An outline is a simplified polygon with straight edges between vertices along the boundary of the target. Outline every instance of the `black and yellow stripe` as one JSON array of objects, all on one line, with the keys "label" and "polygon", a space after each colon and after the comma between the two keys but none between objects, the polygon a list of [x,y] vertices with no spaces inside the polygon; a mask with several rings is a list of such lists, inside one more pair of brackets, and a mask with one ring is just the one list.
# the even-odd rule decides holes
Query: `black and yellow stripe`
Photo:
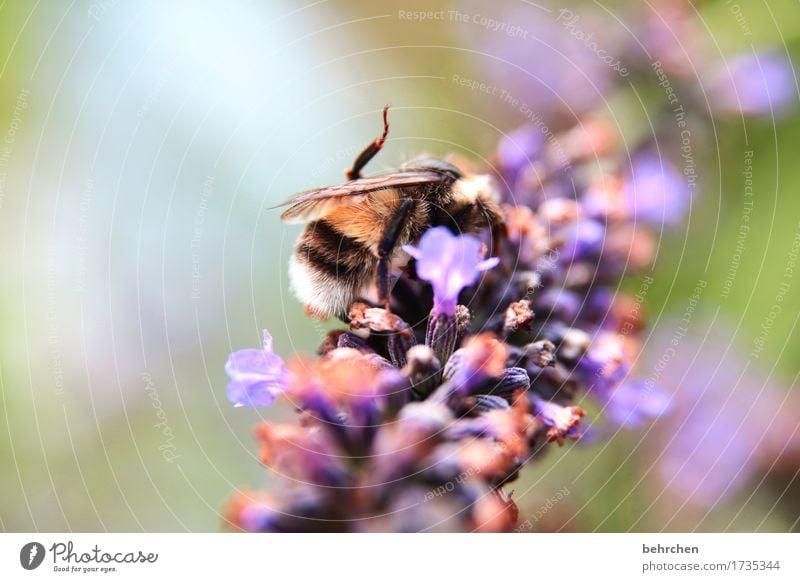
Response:
[{"label": "black and yellow stripe", "polygon": [[298,242],[296,254],[301,259],[312,269],[322,274],[341,280],[352,281],[363,281],[365,277],[369,278],[374,271],[376,259],[371,251],[357,240],[341,232],[323,219],[309,224]]}]

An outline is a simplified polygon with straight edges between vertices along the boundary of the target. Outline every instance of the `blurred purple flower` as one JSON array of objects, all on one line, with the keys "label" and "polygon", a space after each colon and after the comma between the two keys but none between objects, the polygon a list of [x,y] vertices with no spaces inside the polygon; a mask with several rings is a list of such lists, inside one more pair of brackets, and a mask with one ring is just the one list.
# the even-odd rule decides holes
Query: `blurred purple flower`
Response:
[{"label": "blurred purple flower", "polygon": [[497,158],[502,171],[509,182],[509,187],[513,187],[521,173],[528,168],[533,167],[533,163],[542,157],[547,138],[540,128],[531,123],[522,126],[502,137],[497,148]]},{"label": "blurred purple flower", "polygon": [[648,421],[659,417],[670,411],[672,407],[671,397],[659,387],[647,381],[630,381],[624,382],[614,389],[605,393],[603,412],[612,423],[634,429],[640,428]]},{"label": "blurred purple flower", "polygon": [[454,317],[459,294],[464,288],[474,284],[480,273],[498,265],[499,259],[495,257],[481,261],[482,250],[480,241],[476,237],[469,235],[455,236],[445,227],[436,227],[428,230],[422,237],[417,248],[407,244],[403,247],[406,252],[417,260],[416,271],[420,278],[431,283],[434,293],[434,303],[433,312]]},{"label": "blurred purple flower", "polygon": [[565,237],[565,243],[561,250],[561,260],[568,262],[584,259],[590,256],[597,256],[602,250],[606,233],[605,227],[597,221],[588,219],[582,219],[571,224],[566,228]]},{"label": "blurred purple flower", "polygon": [[[602,101],[607,92],[618,78],[618,74],[591,49],[599,46],[596,39],[587,38],[599,29],[605,33],[601,41],[604,54],[622,56],[622,36],[602,13],[589,7],[582,7],[578,15],[567,9],[547,13],[535,7],[520,4],[516,6],[495,6],[493,16],[497,21],[513,23],[525,32],[524,38],[502,34],[489,30],[483,32],[472,26],[463,28],[471,47],[485,56],[483,72],[493,84],[506,90],[509,96],[523,101],[529,110],[542,120],[558,122],[557,117],[573,120]],[[470,0],[463,9],[478,13],[486,10],[486,3]]]},{"label": "blurred purple flower", "polygon": [[609,316],[613,307],[615,298],[617,294],[615,290],[598,286],[591,289],[581,306],[581,316],[585,317],[591,321],[600,321],[604,327],[611,327],[619,324],[616,318]]},{"label": "blurred purple flower", "polygon": [[791,63],[786,57],[773,53],[761,53],[759,54],[740,54],[729,60],[718,63],[712,75],[708,90],[712,107],[723,113],[741,113],[747,115],[768,115],[773,112],[780,113],[788,109],[796,96],[796,86]]},{"label": "blurred purple flower", "polygon": [[248,407],[269,406],[275,401],[276,397],[285,391],[288,378],[288,372],[281,357],[274,353],[272,336],[264,329],[263,336],[263,349],[247,349],[236,351],[229,356],[225,366],[225,370],[231,380],[227,387],[227,398],[237,407]]},{"label": "blurred purple flower", "polygon": [[644,150],[636,155],[633,160],[630,174],[623,187],[623,204],[628,215],[637,220],[642,220],[657,226],[663,224],[673,225],[680,221],[690,206],[691,198],[687,184],[676,167],[653,150]]},{"label": "blurred purple flower", "polygon": [[271,507],[265,504],[253,503],[244,508],[240,515],[240,526],[247,531],[268,531],[275,521],[275,517],[276,511]]},{"label": "blurred purple flower", "polygon": [[555,317],[568,322],[574,321],[580,312],[584,299],[579,294],[572,291],[560,288],[554,288],[544,290],[535,297],[535,311],[550,314],[551,317]]},{"label": "blurred purple flower", "polygon": [[576,368],[577,376],[587,385],[589,393],[602,405],[605,416],[614,424],[633,429],[639,428],[649,420],[655,419],[669,412],[672,408],[671,397],[651,381],[637,380],[626,380],[630,370],[630,365],[625,356],[621,339],[614,333],[604,333],[600,332],[594,339],[588,350],[579,360]]},{"label": "blurred purple flower", "polygon": [[[722,499],[738,492],[759,469],[772,463],[768,450],[772,427],[782,426],[780,418],[791,418],[791,411],[782,410],[781,403],[786,389],[779,386],[764,372],[759,370],[734,346],[726,345],[729,337],[735,337],[735,330],[727,324],[716,322],[715,328],[707,332],[708,326],[698,325],[698,331],[689,334],[675,350],[660,381],[676,388],[676,412],[659,425],[660,442],[656,446],[660,453],[659,472],[664,482],[674,493],[696,505],[713,506]],[[656,336],[651,353],[658,354],[671,347],[672,335],[664,330]],[[783,444],[791,438],[788,433],[778,437]],[[790,422],[790,426],[796,425],[796,415]]]},{"label": "blurred purple flower", "polygon": [[547,436],[548,441],[554,441],[562,445],[565,439],[578,440],[581,436],[580,423],[585,411],[576,406],[563,406],[557,403],[534,397],[533,402],[535,415],[548,427]]},{"label": "blurred purple flower", "polygon": [[576,366],[577,375],[585,382],[590,392],[600,398],[612,387],[615,386],[625,378],[629,370],[629,365],[625,357],[620,337],[613,333],[599,333],[592,337],[588,351],[582,355]]},{"label": "blurred purple flower", "polygon": [[[705,61],[709,56],[711,47],[699,22],[693,6],[687,2],[670,0],[653,5],[649,5],[647,9],[640,10],[637,25],[641,28],[636,34],[637,39],[641,41],[646,48],[644,53],[636,52],[640,68],[650,68],[655,59],[670,76],[682,79],[691,79],[696,73],[699,64]],[[635,45],[631,43],[630,49],[635,49]]]},{"label": "blurred purple flower", "polygon": [[[470,394],[473,390],[490,379],[502,377],[506,371],[505,365],[507,360],[508,352],[506,345],[496,339],[490,334],[481,334],[473,336],[467,341],[465,346],[456,351],[448,361],[444,371],[444,378],[449,379],[456,391],[462,395]],[[449,393],[448,389],[445,393]]]}]

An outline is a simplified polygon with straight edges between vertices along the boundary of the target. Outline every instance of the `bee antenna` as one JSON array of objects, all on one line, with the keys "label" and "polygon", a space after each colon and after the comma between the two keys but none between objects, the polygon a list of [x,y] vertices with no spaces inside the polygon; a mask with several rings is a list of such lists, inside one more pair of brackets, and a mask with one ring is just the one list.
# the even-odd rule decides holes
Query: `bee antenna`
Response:
[{"label": "bee antenna", "polygon": [[379,142],[379,147],[382,147],[383,143],[384,143],[388,136],[389,129],[388,112],[390,105],[386,104],[383,109],[383,117],[384,129],[382,134],[380,138],[376,141]]},{"label": "bee antenna", "polygon": [[365,148],[358,156],[354,162],[352,168],[346,170],[345,174],[348,180],[358,180],[361,176],[361,172],[366,165],[382,148],[388,136],[389,128],[388,116],[389,104],[383,108],[383,118],[384,128],[382,134]]}]

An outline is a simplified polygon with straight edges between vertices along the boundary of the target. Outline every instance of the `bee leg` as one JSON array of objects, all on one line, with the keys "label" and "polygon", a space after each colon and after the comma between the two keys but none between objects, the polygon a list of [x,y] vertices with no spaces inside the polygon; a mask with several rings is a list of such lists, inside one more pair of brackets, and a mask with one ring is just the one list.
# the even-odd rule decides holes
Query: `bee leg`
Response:
[{"label": "bee leg", "polygon": [[[506,239],[507,231],[505,224],[498,222],[492,226],[491,230],[492,240],[492,256],[497,257],[501,257],[503,241]],[[507,261],[502,261],[501,259],[499,269],[505,276],[510,277],[513,275],[513,270]]]},{"label": "bee leg", "polygon": [[384,307],[387,311],[391,311],[390,307],[389,290],[390,275],[389,270],[389,257],[381,257],[378,262],[376,274],[376,284],[378,295],[378,300]]},{"label": "bee leg", "polygon": [[384,129],[382,135],[367,146],[358,156],[350,169],[346,170],[345,174],[348,180],[355,180],[361,178],[361,172],[366,165],[382,148],[388,135],[389,128],[388,117],[388,105],[383,108],[383,117]]},{"label": "bee leg", "polygon": [[505,223],[499,222],[492,226],[491,230],[492,240],[492,256],[496,256],[499,257],[502,250],[502,245],[507,233]]},{"label": "bee leg", "polygon": [[378,245],[378,262],[376,274],[377,279],[376,284],[379,302],[383,304],[387,311],[390,311],[389,284],[390,273],[389,272],[391,255],[399,239],[411,210],[413,203],[413,199],[407,198],[402,201],[385,230]]}]

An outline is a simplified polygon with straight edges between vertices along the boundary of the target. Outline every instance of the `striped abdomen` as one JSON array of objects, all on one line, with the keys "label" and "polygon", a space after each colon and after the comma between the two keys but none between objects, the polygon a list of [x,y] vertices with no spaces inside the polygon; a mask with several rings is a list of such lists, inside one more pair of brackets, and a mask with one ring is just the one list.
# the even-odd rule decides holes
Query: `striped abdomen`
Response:
[{"label": "striped abdomen", "polygon": [[[362,242],[342,233],[325,219],[309,223],[298,241],[290,263],[290,277],[293,290],[300,301],[304,303],[309,311],[318,316],[325,317],[346,313],[353,301],[368,287],[373,283],[377,259],[371,250]],[[374,225],[378,230],[381,225]]]}]

